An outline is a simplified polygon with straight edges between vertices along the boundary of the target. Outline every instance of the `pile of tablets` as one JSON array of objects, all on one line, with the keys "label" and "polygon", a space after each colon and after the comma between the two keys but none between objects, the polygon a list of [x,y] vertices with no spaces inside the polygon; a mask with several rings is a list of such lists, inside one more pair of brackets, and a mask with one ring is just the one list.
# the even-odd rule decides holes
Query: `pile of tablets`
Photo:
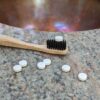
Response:
[{"label": "pile of tablets", "polygon": [[21,62],[20,60],[18,65],[14,65],[13,67],[13,71],[16,72],[21,72],[23,67],[26,67],[27,65],[27,61],[25,60],[21,60]]}]

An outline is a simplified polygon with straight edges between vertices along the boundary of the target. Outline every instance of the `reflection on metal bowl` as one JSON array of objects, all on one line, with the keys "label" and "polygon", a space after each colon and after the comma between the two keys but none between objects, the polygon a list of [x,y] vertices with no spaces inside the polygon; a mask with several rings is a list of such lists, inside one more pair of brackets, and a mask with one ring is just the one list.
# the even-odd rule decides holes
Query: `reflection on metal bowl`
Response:
[{"label": "reflection on metal bowl", "polygon": [[10,3],[9,0],[1,0],[0,3],[0,22],[3,23],[14,26],[21,27],[27,29],[32,28],[36,30],[45,31],[56,31],[65,32],[81,30],[87,30],[91,29],[100,28],[100,1],[98,0],[10,0]]}]

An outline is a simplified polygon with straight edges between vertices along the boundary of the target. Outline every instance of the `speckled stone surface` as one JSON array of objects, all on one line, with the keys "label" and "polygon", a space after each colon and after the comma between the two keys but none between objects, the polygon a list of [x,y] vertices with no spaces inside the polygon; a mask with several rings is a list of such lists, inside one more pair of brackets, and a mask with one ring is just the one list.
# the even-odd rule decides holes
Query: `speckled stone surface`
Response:
[{"label": "speckled stone surface", "polygon": [[[46,40],[47,39],[55,35],[61,34],[64,35],[68,45],[70,53],[68,55],[64,56],[55,56],[49,55],[42,53],[26,50],[16,49],[4,47],[0,47],[0,100],[100,100],[100,29],[87,31],[79,32],[66,33],[66,34],[62,33],[46,32],[35,32],[32,30],[23,30],[16,28],[3,25],[0,25],[0,34],[8,35],[19,39],[24,41],[41,44],[44,44]],[[23,68],[22,72],[15,74],[12,69],[15,64],[18,64],[18,61],[24,59],[28,61],[28,66],[25,68]],[[51,58],[52,62],[53,63],[44,70],[40,70],[36,68],[36,66],[37,62],[41,61],[45,58]],[[77,77],[77,76],[79,72],[83,72],[87,73],[89,79],[85,82],[80,82]],[[69,73],[65,73],[61,71],[61,66],[64,64],[68,64],[71,66],[71,70]]]}]

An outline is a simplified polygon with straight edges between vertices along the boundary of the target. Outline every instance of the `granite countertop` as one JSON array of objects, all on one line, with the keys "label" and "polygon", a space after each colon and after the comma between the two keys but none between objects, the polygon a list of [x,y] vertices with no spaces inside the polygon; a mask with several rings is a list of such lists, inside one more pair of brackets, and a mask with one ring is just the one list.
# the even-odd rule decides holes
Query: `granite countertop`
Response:
[{"label": "granite countertop", "polygon": [[[98,29],[87,31],[77,32],[65,33],[45,32],[36,32],[31,29],[29,30],[23,30],[18,28],[12,27],[5,25],[0,25],[0,34],[8,35],[19,39],[28,42],[36,43],[40,44],[44,44],[46,39],[55,35],[56,35],[60,34],[65,36],[67,42],[70,53],[65,56],[59,56],[49,55],[42,53],[28,50],[14,49],[15,48],[0,47],[0,96],[0,100],[100,100],[100,29]],[[12,69],[14,65],[19,63],[18,62],[23,59],[24,59],[28,61],[28,66],[25,68],[23,68],[22,72],[18,73],[14,73]],[[53,63],[44,70],[40,70],[36,68],[36,66],[37,62],[41,61],[45,58],[51,58],[52,62]],[[87,73],[89,79],[85,82],[80,82],[77,77],[77,76],[79,72],[83,72]],[[61,66],[64,64],[68,64],[71,66],[71,70],[69,73],[65,73],[61,71]]]}]

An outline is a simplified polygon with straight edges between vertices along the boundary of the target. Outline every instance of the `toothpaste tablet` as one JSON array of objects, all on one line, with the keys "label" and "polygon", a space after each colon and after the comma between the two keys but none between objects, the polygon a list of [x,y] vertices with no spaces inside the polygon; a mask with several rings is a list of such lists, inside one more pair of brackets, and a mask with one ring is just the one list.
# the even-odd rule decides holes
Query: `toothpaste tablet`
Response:
[{"label": "toothpaste tablet", "polygon": [[27,65],[27,61],[25,60],[21,60],[20,62],[19,60],[19,65],[23,67],[26,67]]},{"label": "toothpaste tablet", "polygon": [[45,69],[45,63],[43,62],[38,62],[37,64],[37,68],[43,70],[41,69]]},{"label": "toothpaste tablet", "polygon": [[87,74],[85,73],[79,73],[78,75],[78,79],[81,81],[86,81],[87,79]]},{"label": "toothpaste tablet", "polygon": [[49,59],[45,59],[42,61],[46,64],[44,65],[50,65],[51,64],[51,60]]},{"label": "toothpaste tablet", "polygon": [[14,73],[15,72],[18,72],[22,71],[22,67],[19,65],[15,65],[13,68]]},{"label": "toothpaste tablet", "polygon": [[55,41],[60,42],[64,40],[63,36],[55,36]]},{"label": "toothpaste tablet", "polygon": [[71,69],[69,65],[63,65],[62,67],[62,71],[65,72],[69,72]]}]

